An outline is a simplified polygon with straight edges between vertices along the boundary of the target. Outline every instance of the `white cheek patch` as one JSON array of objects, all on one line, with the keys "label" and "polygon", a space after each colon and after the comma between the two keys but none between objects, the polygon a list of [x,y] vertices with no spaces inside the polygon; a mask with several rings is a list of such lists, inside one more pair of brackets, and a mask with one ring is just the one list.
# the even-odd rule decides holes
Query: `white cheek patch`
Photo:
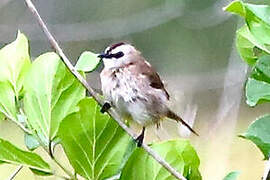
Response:
[{"label": "white cheek patch", "polygon": [[111,59],[103,58],[103,61],[105,68],[110,68],[115,66],[115,62]]},{"label": "white cheek patch", "polygon": [[107,53],[109,51],[110,47],[107,47],[104,52]]}]

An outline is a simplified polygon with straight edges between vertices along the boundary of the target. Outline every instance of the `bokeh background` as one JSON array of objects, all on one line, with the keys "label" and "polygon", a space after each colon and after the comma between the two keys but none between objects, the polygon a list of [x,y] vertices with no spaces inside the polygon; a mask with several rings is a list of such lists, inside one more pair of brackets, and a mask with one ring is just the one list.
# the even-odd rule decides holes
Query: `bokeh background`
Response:
[{"label": "bokeh background", "polygon": [[[112,1],[102,0],[34,0],[34,2],[52,33],[53,33],[67,55],[75,63],[80,54],[87,49],[96,52],[100,52],[109,44],[123,40],[131,43],[137,47],[160,74],[164,81],[166,86],[172,97],[172,108],[190,122],[199,133],[200,137],[190,137],[191,142],[196,149],[201,161],[200,170],[204,180],[220,180],[229,172],[234,170],[241,171],[239,180],[259,180],[263,174],[264,165],[263,156],[251,142],[242,139],[237,136],[244,132],[248,126],[255,118],[268,112],[270,106],[265,104],[252,108],[246,106],[243,87],[249,68],[240,60],[235,47],[235,31],[244,23],[241,19],[228,13],[223,12],[222,8],[231,2],[230,0],[142,0],[137,1],[131,0],[116,0]],[[30,41],[31,53],[33,59],[42,53],[52,50],[46,38],[25,5],[23,0],[0,0],[0,47],[14,40],[18,29],[27,35]],[[150,129],[147,134],[148,142],[187,136],[187,133],[173,122],[165,121],[160,130]],[[11,141],[18,146],[24,149],[23,132],[9,121],[1,121],[0,126],[0,137]],[[10,165],[0,165],[0,180],[8,178],[17,167]],[[88,82],[97,89],[100,87],[99,78],[100,67],[97,71],[88,75]],[[16,176],[15,180],[36,179],[42,179],[42,177],[35,177],[25,168]],[[269,0],[253,0],[252,3],[270,4]],[[61,149],[57,149],[58,159],[67,160],[61,153]]]}]

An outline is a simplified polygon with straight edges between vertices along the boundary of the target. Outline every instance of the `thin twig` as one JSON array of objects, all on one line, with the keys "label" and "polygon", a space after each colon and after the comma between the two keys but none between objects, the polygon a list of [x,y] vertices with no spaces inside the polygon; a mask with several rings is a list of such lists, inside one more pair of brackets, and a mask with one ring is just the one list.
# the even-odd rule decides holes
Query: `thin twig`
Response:
[{"label": "thin twig", "polygon": [[[44,150],[46,152],[47,152],[51,159],[63,170],[66,174],[70,176],[70,178],[64,177],[65,176],[60,176],[55,174],[53,175],[60,177],[64,179],[68,179],[73,178],[73,174],[66,169],[61,163],[56,160],[53,154],[52,143],[52,141],[49,142],[48,149],[46,148],[47,146],[45,145],[37,134],[37,132],[35,133],[34,134],[31,130],[25,129],[22,128],[22,129],[25,133],[34,135],[35,137],[38,141],[41,146]],[[22,109],[20,109],[20,112],[23,116],[24,114],[24,113]],[[21,123],[18,122],[18,125],[22,125],[24,127]],[[34,131],[33,128],[32,130]]]},{"label": "thin twig", "polygon": [[54,159],[52,146],[52,141],[49,142],[48,151],[50,153],[48,153],[52,159],[53,157]]},{"label": "thin twig", "polygon": [[12,119],[12,123],[13,122],[17,125],[25,132],[29,134],[31,134],[33,133],[22,124],[20,122],[14,121]]},{"label": "thin twig", "polygon": [[6,179],[8,180],[13,180],[15,177],[23,167],[23,165],[19,165],[21,166],[17,166],[19,167],[13,172],[9,178]]},{"label": "thin twig", "polygon": [[265,168],[263,178],[262,180],[269,180],[270,178],[270,158],[269,158],[266,163],[265,166]]},{"label": "thin twig", "polygon": [[[53,152],[52,150],[51,152],[51,141],[49,144],[49,149],[48,149],[44,146],[42,146],[43,149],[46,153],[47,151],[47,153],[54,162],[70,177],[68,179],[72,178],[75,179],[73,174],[67,169],[54,157]],[[36,138],[38,138],[40,143],[42,144],[42,143],[39,137]]]},{"label": "thin twig", "polygon": [[[26,3],[29,9],[38,21],[38,22],[49,41],[51,45],[58,54],[59,54],[66,66],[70,71],[78,80],[88,91],[91,96],[102,106],[104,103],[103,101],[98,95],[89,85],[85,79],[79,74],[66,56],[63,52],[59,45],[48,29],[31,0],[25,0]],[[186,178],[178,172],[148,146],[144,144],[141,147],[159,163],[166,169],[175,177],[180,180],[186,180]],[[111,108],[108,112],[111,117],[134,139],[136,139],[136,136],[131,129],[126,126],[121,120],[121,117],[117,114],[115,110]]]},{"label": "thin twig", "polygon": [[2,112],[6,117],[7,119],[11,120],[11,122],[15,123],[17,125],[25,132],[29,134],[31,134],[33,133],[22,124],[23,123],[17,122],[19,121],[15,119],[7,114],[8,113]]}]

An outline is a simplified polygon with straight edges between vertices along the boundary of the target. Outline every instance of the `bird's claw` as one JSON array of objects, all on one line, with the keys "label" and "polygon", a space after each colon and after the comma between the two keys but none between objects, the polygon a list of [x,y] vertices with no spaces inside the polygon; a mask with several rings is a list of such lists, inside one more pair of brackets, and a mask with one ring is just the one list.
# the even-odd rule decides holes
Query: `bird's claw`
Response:
[{"label": "bird's claw", "polygon": [[111,107],[110,103],[106,102],[105,102],[102,107],[100,111],[102,113],[103,113],[109,110]]},{"label": "bird's claw", "polygon": [[137,142],[137,147],[141,147],[143,143],[144,138],[144,134],[143,136],[142,134],[138,136],[135,140],[136,144]]},{"label": "bird's claw", "polygon": [[141,147],[143,143],[144,137],[145,128],[144,126],[141,133],[135,140],[136,143],[137,141],[137,147]]}]

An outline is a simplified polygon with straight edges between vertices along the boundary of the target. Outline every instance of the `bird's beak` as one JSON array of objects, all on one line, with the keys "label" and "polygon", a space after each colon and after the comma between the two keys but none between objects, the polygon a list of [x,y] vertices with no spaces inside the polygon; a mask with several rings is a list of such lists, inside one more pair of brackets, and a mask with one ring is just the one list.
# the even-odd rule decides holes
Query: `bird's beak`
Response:
[{"label": "bird's beak", "polygon": [[101,59],[101,60],[106,57],[106,54],[104,53],[102,53],[97,56],[97,57]]}]

